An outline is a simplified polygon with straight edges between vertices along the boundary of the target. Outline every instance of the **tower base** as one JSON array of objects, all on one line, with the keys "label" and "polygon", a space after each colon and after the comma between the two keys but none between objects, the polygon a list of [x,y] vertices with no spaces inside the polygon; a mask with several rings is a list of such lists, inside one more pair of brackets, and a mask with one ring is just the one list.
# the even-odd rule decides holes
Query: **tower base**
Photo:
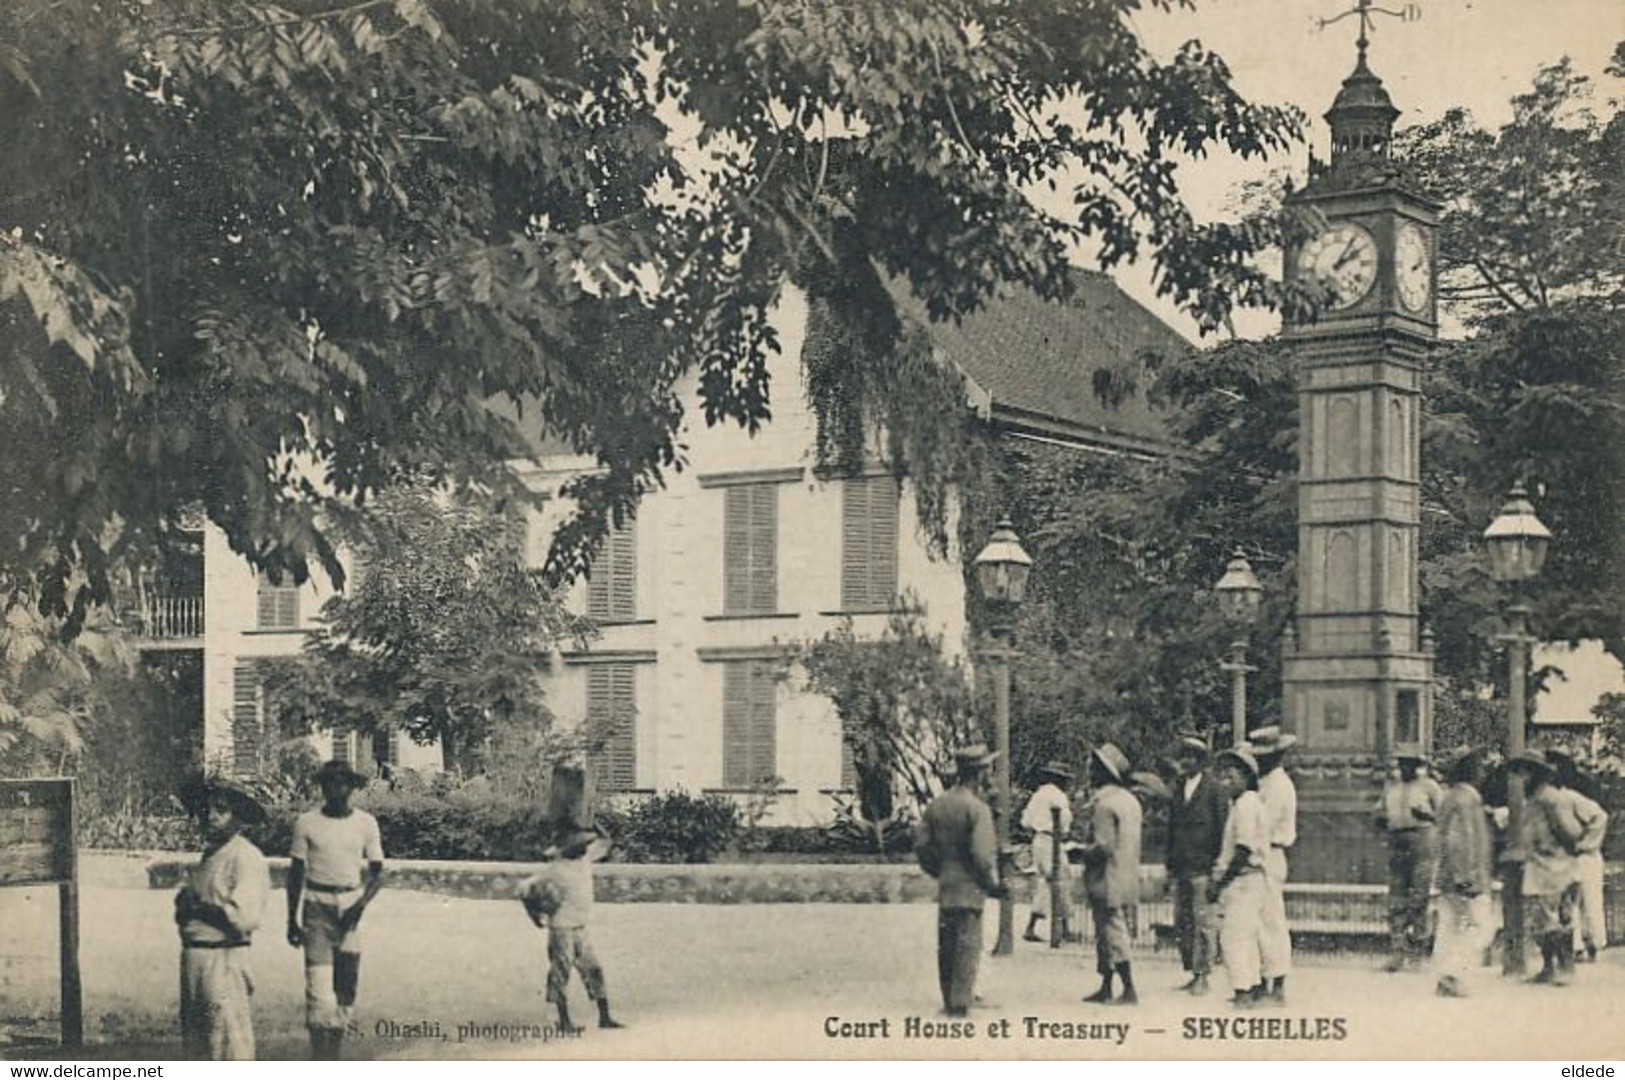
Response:
[{"label": "tower base", "polygon": [[1298,837],[1290,855],[1292,881],[1309,883],[1386,884],[1388,874],[1385,837],[1375,823],[1374,810],[1385,780],[1385,763],[1375,755],[1310,753],[1289,756],[1285,765],[1295,781],[1298,797]]}]

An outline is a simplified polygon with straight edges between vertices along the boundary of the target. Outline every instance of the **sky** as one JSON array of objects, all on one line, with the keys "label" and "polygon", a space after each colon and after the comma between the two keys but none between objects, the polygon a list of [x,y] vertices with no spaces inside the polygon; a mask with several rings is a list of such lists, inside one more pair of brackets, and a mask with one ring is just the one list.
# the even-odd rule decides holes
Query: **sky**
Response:
[{"label": "sky", "polygon": [[[1578,71],[1595,79],[1596,106],[1604,112],[1609,98],[1625,97],[1625,84],[1603,74],[1615,43],[1625,38],[1625,0],[1420,0],[1421,18],[1411,23],[1380,16],[1371,37],[1368,63],[1385,84],[1401,114],[1399,127],[1429,122],[1456,105],[1466,107],[1483,127],[1494,129],[1511,118],[1510,98],[1528,89],[1538,69],[1569,55]],[[1324,158],[1330,149],[1323,114],[1354,65],[1358,19],[1350,18],[1318,31],[1315,20],[1353,8],[1353,0],[1196,0],[1196,11],[1142,12],[1133,19],[1138,34],[1157,60],[1171,60],[1181,43],[1194,38],[1226,59],[1238,90],[1251,101],[1295,105],[1309,115],[1308,142],[1265,162],[1244,162],[1224,154],[1182,168],[1182,189],[1198,218],[1219,216],[1243,180],[1266,178],[1272,170],[1288,166],[1298,179],[1306,175],[1309,150]],[[1195,323],[1155,296],[1147,273],[1132,267],[1115,274],[1123,288],[1194,340]],[[1265,312],[1243,312],[1236,320],[1239,335],[1254,338],[1273,332],[1279,321]],[[1401,9],[1403,0],[1379,0],[1382,7]]]}]

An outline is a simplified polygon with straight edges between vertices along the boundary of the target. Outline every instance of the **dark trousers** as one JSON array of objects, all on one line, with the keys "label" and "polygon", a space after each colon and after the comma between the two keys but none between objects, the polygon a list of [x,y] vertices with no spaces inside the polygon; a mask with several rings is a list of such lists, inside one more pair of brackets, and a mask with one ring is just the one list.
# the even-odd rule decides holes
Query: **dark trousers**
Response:
[{"label": "dark trousers", "polygon": [[983,946],[982,913],[981,909],[961,909],[939,908],[937,949],[939,982],[945,1008],[951,1011],[967,1010],[972,1004],[980,955]]},{"label": "dark trousers", "polygon": [[1174,876],[1174,911],[1176,935],[1183,969],[1194,975],[1206,975],[1212,970],[1217,937],[1214,906],[1209,904],[1205,895],[1210,878],[1205,874],[1193,875],[1179,874]]},{"label": "dark trousers", "polygon": [[1429,923],[1429,901],[1434,858],[1433,831],[1430,827],[1390,831],[1388,838],[1389,864],[1389,916],[1392,947],[1395,954],[1417,957],[1426,953],[1430,936]]}]

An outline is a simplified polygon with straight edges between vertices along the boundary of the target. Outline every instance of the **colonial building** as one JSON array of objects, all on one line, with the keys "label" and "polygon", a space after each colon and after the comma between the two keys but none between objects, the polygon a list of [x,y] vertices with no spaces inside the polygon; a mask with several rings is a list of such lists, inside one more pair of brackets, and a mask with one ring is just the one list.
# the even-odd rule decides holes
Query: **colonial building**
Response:
[{"label": "colonial building", "polygon": [[[917,523],[914,491],[877,461],[855,475],[824,476],[815,457],[815,419],[801,390],[800,357],[807,319],[803,297],[790,290],[774,315],[784,349],[771,368],[773,419],[754,436],[729,423],[710,428],[692,420],[680,435],[689,464],[641,502],[635,517],[609,535],[589,578],[576,587],[571,602],[603,629],[589,649],[563,653],[555,667],[548,696],[556,715],[604,737],[592,764],[600,791],[629,792],[671,789],[743,795],[772,787],[775,821],[827,819],[832,797],[852,782],[838,719],[828,699],[809,691],[782,659],[792,644],[817,640],[848,618],[859,637],[880,635],[907,596],[951,656],[965,651],[966,618],[962,551],[935,558]],[[970,408],[1008,437],[1041,439],[1102,453],[1161,454],[1170,447],[1142,392],[1109,409],[1092,387],[1093,372],[1154,349],[1168,355],[1188,348],[1184,340],[1100,275],[1085,275],[1078,302],[1062,307],[1019,292],[956,325],[933,328],[937,353],[966,376]],[[539,445],[536,460],[519,465],[529,484],[549,497],[531,533],[532,557],[539,561],[569,506],[557,493],[592,463]]]},{"label": "colonial building", "polygon": [[[608,537],[590,577],[577,585],[569,601],[602,628],[589,649],[559,654],[547,692],[557,720],[607,733],[591,764],[601,791],[638,792],[681,788],[743,795],[773,785],[775,819],[794,822],[828,817],[831,795],[850,781],[837,717],[827,699],[807,691],[794,671],[781,678],[786,647],[817,639],[850,617],[859,636],[880,634],[904,597],[914,598],[950,655],[964,653],[966,622],[961,551],[934,558],[917,525],[914,493],[877,460],[854,476],[823,476],[815,459],[815,420],[804,396],[799,366],[807,312],[800,294],[790,289],[775,314],[783,351],[772,367],[773,418],[754,437],[735,426],[692,423],[681,433],[688,463]],[[964,374],[971,409],[999,433],[1110,454],[1162,455],[1171,448],[1142,390],[1108,407],[1092,385],[1097,370],[1133,363],[1142,353],[1178,354],[1188,343],[1100,274],[1080,274],[1078,299],[1062,306],[1017,292],[953,326],[932,329],[938,357]],[[256,662],[298,652],[330,593],[320,574],[302,586],[272,583],[229,550],[221,532],[202,523],[158,575],[141,584],[125,615],[146,650],[191,650],[199,673],[204,757],[248,773],[265,764],[268,734]],[[548,496],[529,533],[529,557],[539,566],[557,525],[571,509],[559,494],[568,480],[593,466],[534,433],[533,458],[513,463],[529,485]],[[438,769],[439,751],[396,736],[384,747],[353,735],[318,735],[313,741],[320,755]]]}]

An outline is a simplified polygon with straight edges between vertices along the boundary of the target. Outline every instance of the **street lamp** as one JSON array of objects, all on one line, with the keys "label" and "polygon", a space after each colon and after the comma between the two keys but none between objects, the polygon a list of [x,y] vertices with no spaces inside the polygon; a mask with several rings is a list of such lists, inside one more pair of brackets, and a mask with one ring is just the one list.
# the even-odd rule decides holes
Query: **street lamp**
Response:
[{"label": "street lamp", "polygon": [[[1015,611],[1023,601],[1032,563],[1007,517],[1001,518],[988,542],[974,561],[978,588],[991,609],[993,646],[985,653],[991,665],[994,686],[997,758],[995,764],[998,841],[1002,859],[1009,846],[1011,826],[1010,664],[1015,652],[1013,644]],[[999,930],[994,955],[1009,955],[1013,950],[1013,902],[1007,890],[999,902]]]},{"label": "street lamp", "polygon": [[1239,746],[1246,740],[1246,676],[1257,669],[1247,663],[1247,629],[1257,617],[1264,590],[1239,546],[1227,565],[1225,573],[1214,587],[1223,615],[1236,628],[1237,636],[1231,644],[1228,659],[1220,664],[1221,670],[1232,675],[1232,746]]},{"label": "street lamp", "polygon": [[[1524,750],[1527,718],[1526,683],[1532,637],[1529,632],[1530,609],[1517,598],[1520,585],[1539,575],[1552,537],[1549,529],[1538,519],[1521,483],[1515,483],[1500,511],[1483,534],[1494,580],[1510,586],[1514,601],[1507,609],[1509,631],[1496,638],[1507,645],[1508,667],[1507,759]],[[1503,875],[1504,974],[1521,974],[1525,969],[1525,935],[1521,895],[1525,855],[1522,832],[1525,800],[1524,776],[1516,770],[1507,770],[1508,838],[1501,855]]]}]

